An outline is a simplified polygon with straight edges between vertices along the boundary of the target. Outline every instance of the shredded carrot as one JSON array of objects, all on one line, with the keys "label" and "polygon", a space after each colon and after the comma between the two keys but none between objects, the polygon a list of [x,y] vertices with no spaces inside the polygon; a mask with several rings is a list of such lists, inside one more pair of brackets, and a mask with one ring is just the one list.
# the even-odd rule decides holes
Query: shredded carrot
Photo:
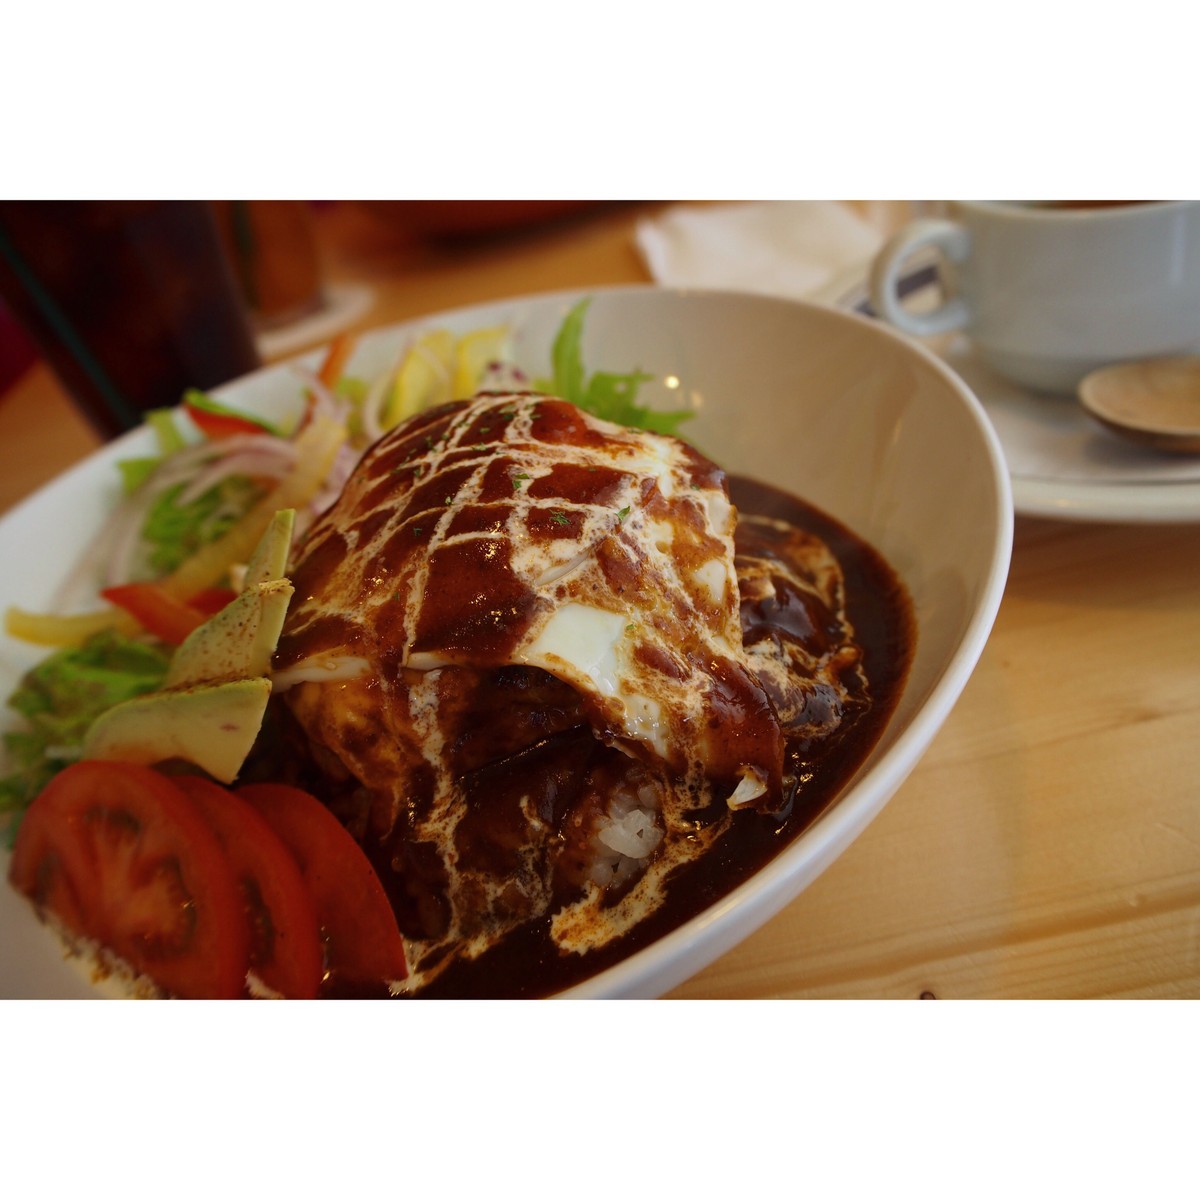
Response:
[{"label": "shredded carrot", "polygon": [[318,374],[319,379],[328,388],[333,389],[343,374],[346,364],[356,345],[356,337],[349,333],[342,333],[333,340]]},{"label": "shredded carrot", "polygon": [[[347,332],[337,335],[330,344],[324,360],[317,373],[317,377],[324,386],[332,391],[340,378],[357,342],[356,336]],[[317,397],[311,389],[306,392],[306,406],[299,425],[301,429],[305,428],[312,420],[317,407]]]}]

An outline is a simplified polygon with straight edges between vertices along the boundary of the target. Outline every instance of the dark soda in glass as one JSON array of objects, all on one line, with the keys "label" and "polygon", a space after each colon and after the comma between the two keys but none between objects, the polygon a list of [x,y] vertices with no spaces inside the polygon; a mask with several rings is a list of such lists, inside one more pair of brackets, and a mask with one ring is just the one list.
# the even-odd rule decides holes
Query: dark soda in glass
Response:
[{"label": "dark soda in glass", "polygon": [[179,403],[188,388],[207,389],[243,375],[260,364],[244,303],[223,250],[210,204],[203,201],[0,201],[0,293],[80,408],[104,437],[112,437],[140,424],[146,411]]}]

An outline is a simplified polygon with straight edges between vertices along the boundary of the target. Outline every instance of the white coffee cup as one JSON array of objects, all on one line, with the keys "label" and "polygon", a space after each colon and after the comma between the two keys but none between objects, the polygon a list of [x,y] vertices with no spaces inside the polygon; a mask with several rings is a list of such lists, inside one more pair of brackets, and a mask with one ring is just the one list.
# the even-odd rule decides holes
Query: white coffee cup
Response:
[{"label": "white coffee cup", "polygon": [[[878,315],[912,336],[930,336],[962,329],[979,358],[1008,378],[1042,392],[1070,393],[1089,371],[1114,362],[1187,352],[1200,347],[1200,201],[1099,203],[1089,202],[962,202],[951,203],[947,217],[914,221],[888,240],[874,261],[871,280],[871,302]],[[932,311],[918,312],[901,305],[897,286],[909,259],[936,249],[945,301]]]}]

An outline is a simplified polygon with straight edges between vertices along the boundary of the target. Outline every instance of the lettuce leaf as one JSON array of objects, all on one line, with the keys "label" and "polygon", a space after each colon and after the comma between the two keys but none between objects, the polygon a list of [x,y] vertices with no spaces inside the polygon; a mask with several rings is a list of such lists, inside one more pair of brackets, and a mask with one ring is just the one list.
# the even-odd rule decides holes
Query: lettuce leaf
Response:
[{"label": "lettuce leaf", "polygon": [[129,496],[145,481],[165,458],[183,448],[185,442],[175,423],[174,409],[156,409],[146,413],[145,424],[153,432],[158,448],[157,454],[121,459],[117,464],[121,477],[124,494]]},{"label": "lettuce leaf", "polygon": [[29,670],[7,704],[25,718],[26,728],[5,733],[3,737],[12,772],[0,780],[0,821],[7,819],[10,844],[21,815],[52,777],[76,758],[88,728],[99,714],[123,701],[162,686],[170,660],[171,651],[109,631],[92,636],[83,646],[57,651]]},{"label": "lettuce leaf", "polygon": [[246,477],[233,475],[227,477],[188,503],[178,503],[184,484],[166,490],[149,510],[140,535],[148,549],[148,565],[156,577],[168,574],[203,546],[217,539],[250,509],[264,493],[264,489]]},{"label": "lettuce leaf", "polygon": [[668,411],[652,409],[637,403],[637,393],[642,384],[653,380],[653,376],[637,370],[625,373],[599,371],[587,377],[582,351],[583,329],[590,300],[585,298],[569,311],[558,331],[551,352],[552,380],[539,382],[537,386],[602,419],[663,434],[676,435],[680,425],[695,415],[691,410]]}]

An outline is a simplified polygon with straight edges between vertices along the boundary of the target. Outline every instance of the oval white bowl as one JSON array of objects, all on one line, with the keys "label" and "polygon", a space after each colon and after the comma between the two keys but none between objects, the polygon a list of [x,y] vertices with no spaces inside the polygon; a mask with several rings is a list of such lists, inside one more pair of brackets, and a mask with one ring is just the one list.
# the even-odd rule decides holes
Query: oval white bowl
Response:
[{"label": "oval white bowl", "polygon": [[[586,321],[584,351],[588,369],[643,370],[654,377],[640,398],[661,408],[687,404],[698,415],[683,428],[685,437],[727,469],[783,488],[826,511],[880,551],[906,584],[913,602],[918,635],[912,666],[896,711],[873,751],[822,816],[752,878],[682,927],[562,995],[582,998],[659,996],[707,965],[778,912],[842,853],[877,814],[916,765],[965,686],[991,630],[1006,580],[1012,539],[1012,495],[999,443],[976,397],[939,359],[868,318],[801,303],[744,294],[635,287],[525,297],[438,314],[364,335],[349,366],[351,373],[368,379],[389,368],[404,345],[422,329],[445,328],[458,332],[500,324],[511,326],[517,361],[534,375],[548,375],[550,347],[562,318],[582,294],[593,297]],[[0,605],[45,606],[118,495],[114,462],[149,443],[141,430],[111,444],[34,495],[0,522]],[[102,994],[36,919],[23,899],[0,887],[0,996],[66,997]],[[301,385],[293,368],[283,363],[218,389],[223,400],[269,413],[296,409]],[[0,640],[0,691],[6,696],[40,652],[6,638]]]}]

